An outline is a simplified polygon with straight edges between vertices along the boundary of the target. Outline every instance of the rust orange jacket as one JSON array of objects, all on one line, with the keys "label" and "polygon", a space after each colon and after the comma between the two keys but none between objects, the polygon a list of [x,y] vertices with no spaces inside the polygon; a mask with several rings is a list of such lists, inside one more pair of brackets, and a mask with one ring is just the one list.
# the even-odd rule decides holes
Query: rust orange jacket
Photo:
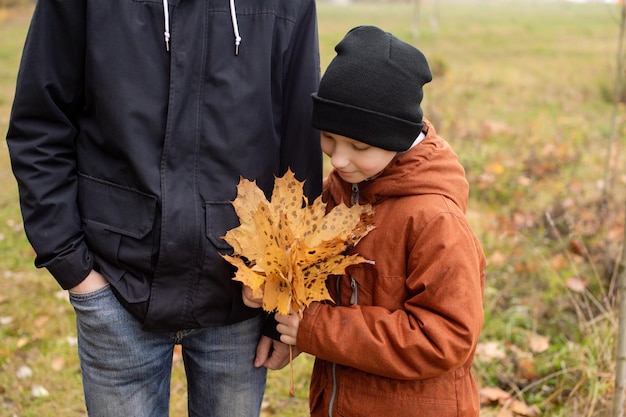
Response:
[{"label": "rust orange jacket", "polygon": [[479,415],[478,389],[471,370],[474,353],[483,322],[483,303],[485,258],[480,245],[465,216],[469,189],[462,166],[446,141],[439,137],[431,124],[426,121],[427,135],[423,141],[405,153],[397,155],[379,176],[352,187],[332,171],[326,181],[324,194],[328,210],[341,202],[349,204],[354,193],[358,193],[359,202],[373,204],[375,228],[352,250],[374,262],[350,266],[344,276],[328,278],[328,285],[335,303],[314,303],[305,310],[297,336],[297,348],[316,357],[310,391],[311,415],[339,417],[381,416],[388,417],[474,417]]}]

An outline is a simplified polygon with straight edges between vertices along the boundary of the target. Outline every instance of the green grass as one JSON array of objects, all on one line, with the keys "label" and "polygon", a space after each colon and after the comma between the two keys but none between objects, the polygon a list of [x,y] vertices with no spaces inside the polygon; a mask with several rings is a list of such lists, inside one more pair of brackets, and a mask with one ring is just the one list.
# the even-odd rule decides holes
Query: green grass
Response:
[{"label": "green grass", "polygon": [[[417,44],[429,59],[436,79],[425,88],[424,113],[459,154],[471,185],[470,217],[488,257],[484,328],[480,344],[493,343],[503,355],[478,354],[474,369],[481,387],[499,387],[548,416],[608,416],[613,386],[616,331],[614,268],[621,249],[626,192],[624,110],[620,108],[613,163],[614,183],[608,202],[601,203],[615,78],[619,7],[600,3],[587,5],[533,0],[518,1],[452,0],[444,2],[423,1],[419,38],[412,40],[412,5],[399,3],[386,4],[318,5],[322,66],[326,67],[334,55],[333,46],[354,26],[371,23]],[[6,144],[0,140],[0,376],[0,416],[84,416],[79,371],[73,340],[75,334],[72,309],[52,278],[31,266],[33,255],[22,230],[15,183],[10,172]],[[296,397],[289,397],[289,367],[269,374],[263,416],[306,416],[308,380],[313,358],[304,354],[294,361]],[[0,132],[6,132],[18,61],[28,18],[28,12],[13,15],[0,24]],[[181,363],[175,363],[172,387],[172,416],[186,415],[184,373]],[[573,292],[566,284],[574,277],[588,283],[584,292]],[[502,406],[491,403],[483,407],[483,416],[496,415]],[[38,398],[31,393],[36,384],[45,387],[50,395]],[[547,350],[532,348],[539,336],[548,338]],[[34,371],[31,377],[17,378],[17,371],[25,365]],[[438,31],[429,24],[433,16],[438,16]]]}]

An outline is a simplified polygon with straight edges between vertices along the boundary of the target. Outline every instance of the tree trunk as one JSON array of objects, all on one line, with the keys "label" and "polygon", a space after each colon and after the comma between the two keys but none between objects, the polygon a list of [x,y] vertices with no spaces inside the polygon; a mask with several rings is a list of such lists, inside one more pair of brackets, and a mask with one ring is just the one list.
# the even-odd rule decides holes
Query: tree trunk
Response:
[{"label": "tree trunk", "polygon": [[624,77],[624,63],[623,50],[624,38],[626,30],[626,2],[622,2],[620,6],[621,10],[621,20],[618,40],[617,61],[617,69],[615,91],[609,138],[609,142],[607,148],[607,156],[605,166],[604,193],[605,200],[611,194],[613,175],[613,149],[617,128],[617,124],[619,105],[622,98],[623,83]]},{"label": "tree trunk", "polygon": [[412,28],[412,36],[415,44],[419,39],[419,34],[420,28],[419,23],[421,7],[421,0],[413,0],[413,5]]},{"label": "tree trunk", "polygon": [[[625,213],[624,236],[622,240],[622,251],[620,263],[618,270],[618,295],[617,299],[619,304],[618,313],[618,326],[615,374],[615,383],[613,401],[613,410],[612,417],[624,417],[626,391],[626,215]],[[621,99],[624,74],[623,39],[626,27],[626,2],[620,1],[621,20],[618,43],[617,70],[615,98],[609,144],[607,152],[607,159],[604,192],[605,199],[609,197],[612,186],[612,165],[613,143],[615,139],[618,107]]]},{"label": "tree trunk", "polygon": [[612,417],[624,417],[625,396],[626,382],[626,218],[624,224],[624,238],[622,244],[622,252],[618,278],[618,300],[619,304],[618,327],[618,338],[616,360],[615,385],[613,403],[613,412]]}]

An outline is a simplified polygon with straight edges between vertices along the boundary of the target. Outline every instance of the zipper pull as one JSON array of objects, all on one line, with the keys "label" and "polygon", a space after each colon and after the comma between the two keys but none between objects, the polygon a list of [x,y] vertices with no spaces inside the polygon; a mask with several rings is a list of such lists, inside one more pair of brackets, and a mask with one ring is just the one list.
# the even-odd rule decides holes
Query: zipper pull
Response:
[{"label": "zipper pull", "polygon": [[350,277],[351,281],[350,286],[351,286],[351,290],[350,305],[354,305],[358,304],[358,283],[351,275]]},{"label": "zipper pull", "polygon": [[359,189],[358,184],[354,183],[352,186],[351,205],[355,205],[358,204],[359,200]]}]

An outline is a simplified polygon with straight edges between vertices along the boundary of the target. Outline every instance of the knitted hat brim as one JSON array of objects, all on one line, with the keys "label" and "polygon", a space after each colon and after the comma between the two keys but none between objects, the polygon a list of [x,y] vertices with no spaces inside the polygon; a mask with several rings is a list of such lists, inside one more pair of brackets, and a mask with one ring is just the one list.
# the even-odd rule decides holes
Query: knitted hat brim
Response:
[{"label": "knitted hat brim", "polygon": [[407,137],[416,138],[420,133],[424,125],[423,121],[418,123],[343,103],[325,99],[313,92],[312,96],[314,103],[312,117],[312,125],[317,129],[348,137],[373,146],[392,151],[406,151],[412,141],[407,141]]}]

